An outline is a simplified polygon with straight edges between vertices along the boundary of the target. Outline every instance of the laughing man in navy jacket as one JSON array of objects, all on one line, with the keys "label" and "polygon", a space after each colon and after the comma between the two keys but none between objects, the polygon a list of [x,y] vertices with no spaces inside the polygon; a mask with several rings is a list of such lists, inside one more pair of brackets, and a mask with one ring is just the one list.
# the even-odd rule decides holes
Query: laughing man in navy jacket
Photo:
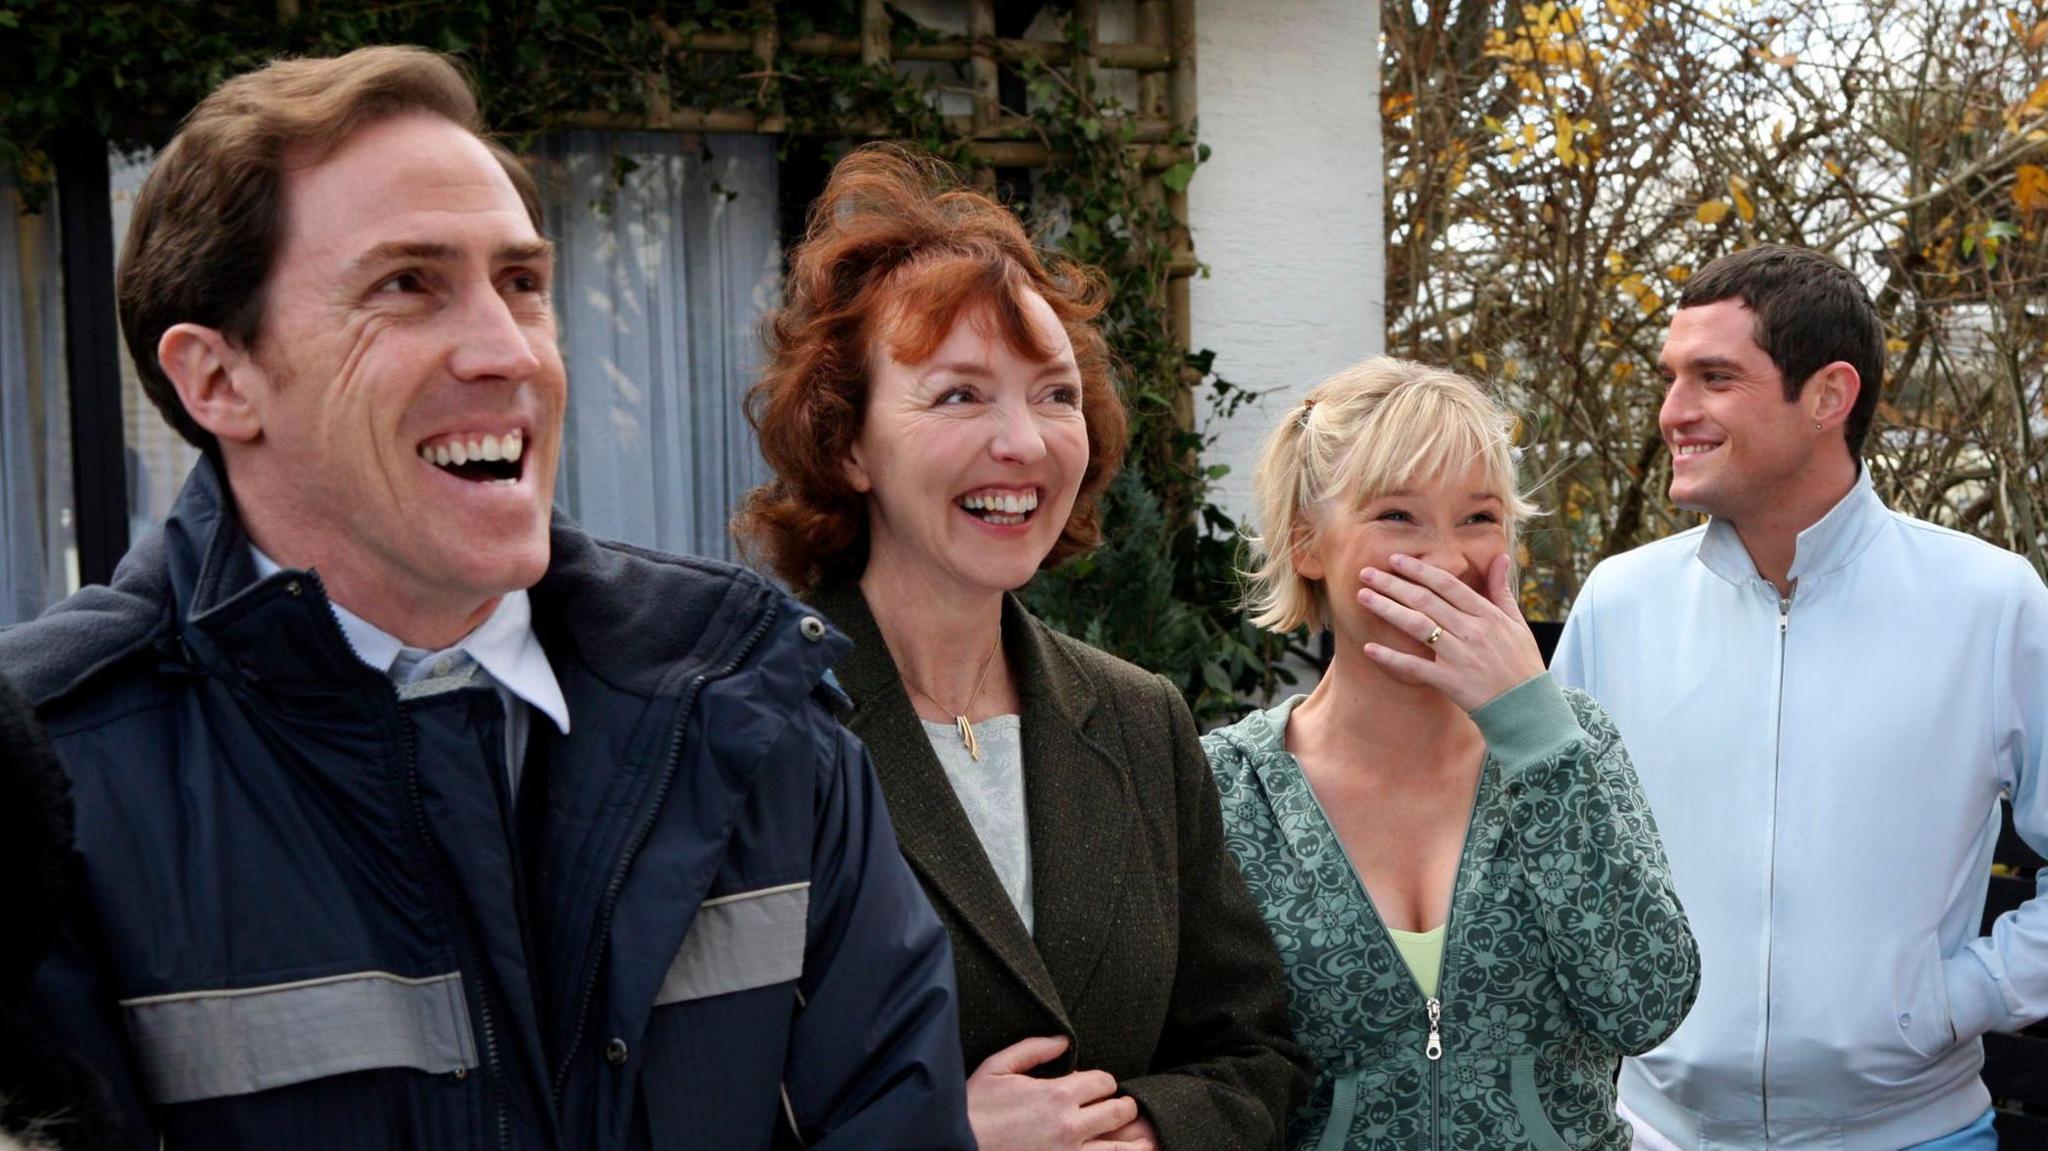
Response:
[{"label": "laughing man in navy jacket", "polygon": [[335,59],[281,62],[225,83],[202,103],[160,158],[137,201],[118,286],[124,331],[152,400],[203,453],[167,523],[137,544],[114,577],[0,637],[0,663],[32,699],[73,781],[80,881],[71,920],[35,980],[34,1007],[113,1079],[137,1148],[700,1148],[969,1146],[947,938],[899,853],[865,751],[830,718],[843,637],[750,573],[596,541],[551,511],[566,389],[550,302],[552,264],[531,179],[481,132],[468,83],[448,61],[418,50],[376,47]]}]

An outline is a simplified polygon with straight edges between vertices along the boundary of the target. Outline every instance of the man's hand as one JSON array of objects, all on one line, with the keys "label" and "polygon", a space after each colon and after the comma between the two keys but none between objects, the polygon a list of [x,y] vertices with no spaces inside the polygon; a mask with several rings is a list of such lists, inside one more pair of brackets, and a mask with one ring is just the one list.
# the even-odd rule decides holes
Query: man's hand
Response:
[{"label": "man's hand", "polygon": [[1139,1117],[1136,1100],[1118,1094],[1115,1078],[1102,1071],[1082,1071],[1051,1079],[1034,1078],[1027,1072],[1065,1052],[1069,1042],[1064,1036],[1026,1038],[989,1056],[967,1080],[969,1124],[982,1151],[1158,1151],[1147,1124]]},{"label": "man's hand", "polygon": [[1403,632],[1433,649],[1433,658],[1399,652],[1378,644],[1366,644],[1364,653],[1400,682],[1435,687],[1469,713],[1545,671],[1540,652],[1508,585],[1509,558],[1497,556],[1487,576],[1488,595],[1482,596],[1449,572],[1409,556],[1397,555],[1391,560],[1392,572],[1367,567],[1361,574],[1360,603]]}]

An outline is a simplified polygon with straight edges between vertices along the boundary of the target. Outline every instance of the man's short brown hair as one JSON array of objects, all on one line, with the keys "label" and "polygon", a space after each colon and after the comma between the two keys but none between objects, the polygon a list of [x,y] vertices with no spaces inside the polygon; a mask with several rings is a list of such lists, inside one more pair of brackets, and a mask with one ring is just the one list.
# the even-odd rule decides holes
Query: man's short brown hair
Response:
[{"label": "man's short brown hair", "polygon": [[282,191],[287,164],[318,163],[361,127],[406,113],[421,112],[439,116],[477,135],[503,166],[538,232],[541,226],[538,191],[531,176],[511,153],[485,136],[475,95],[463,69],[444,56],[414,47],[377,45],[332,58],[282,60],[227,81],[200,102],[156,161],[137,198],[122,255],[117,294],[123,332],[145,392],[179,434],[204,450],[216,450],[215,438],[191,419],[158,361],[157,346],[168,327],[189,322],[217,329],[238,346],[254,347],[262,323],[265,283],[277,255],[285,217]]},{"label": "man's short brown hair", "polygon": [[1754,314],[1754,340],[1781,373],[1785,402],[1797,401],[1806,382],[1820,369],[1839,360],[1857,371],[1861,387],[1843,426],[1850,455],[1860,458],[1884,384],[1885,327],[1865,288],[1849,270],[1824,253],[1802,247],[1762,244],[1721,256],[1694,274],[1684,287],[1677,307],[1684,309],[1735,299]]}]

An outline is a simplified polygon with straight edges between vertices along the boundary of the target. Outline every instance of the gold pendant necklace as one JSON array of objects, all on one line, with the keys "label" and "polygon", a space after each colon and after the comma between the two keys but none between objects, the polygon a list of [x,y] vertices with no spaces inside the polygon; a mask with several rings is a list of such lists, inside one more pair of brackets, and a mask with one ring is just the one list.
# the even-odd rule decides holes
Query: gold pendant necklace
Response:
[{"label": "gold pendant necklace", "polygon": [[957,711],[940,701],[934,696],[905,677],[905,681],[911,688],[943,711],[951,715],[971,760],[978,763],[981,758],[981,750],[969,714],[983,687],[996,655],[1001,646],[1001,637],[999,632],[996,643],[985,658],[984,663],[965,708]]}]

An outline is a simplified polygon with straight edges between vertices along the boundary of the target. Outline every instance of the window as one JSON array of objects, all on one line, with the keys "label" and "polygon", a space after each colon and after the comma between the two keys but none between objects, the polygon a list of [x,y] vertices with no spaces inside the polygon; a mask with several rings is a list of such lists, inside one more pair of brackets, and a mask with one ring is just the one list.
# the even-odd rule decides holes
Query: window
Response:
[{"label": "window", "polygon": [[548,147],[537,166],[547,199],[547,230],[559,245],[555,300],[570,383],[564,462],[557,490],[558,505],[593,533],[668,551],[723,557],[732,554],[725,526],[743,494],[767,476],[740,404],[761,359],[760,320],[774,302],[780,279],[775,141],[763,137],[574,133]]},{"label": "window", "polygon": [[67,374],[65,364],[55,195],[46,196],[39,214],[24,213],[10,172],[0,171],[0,202],[8,219],[0,229],[0,625],[26,619],[77,587],[77,557],[72,488]]}]

